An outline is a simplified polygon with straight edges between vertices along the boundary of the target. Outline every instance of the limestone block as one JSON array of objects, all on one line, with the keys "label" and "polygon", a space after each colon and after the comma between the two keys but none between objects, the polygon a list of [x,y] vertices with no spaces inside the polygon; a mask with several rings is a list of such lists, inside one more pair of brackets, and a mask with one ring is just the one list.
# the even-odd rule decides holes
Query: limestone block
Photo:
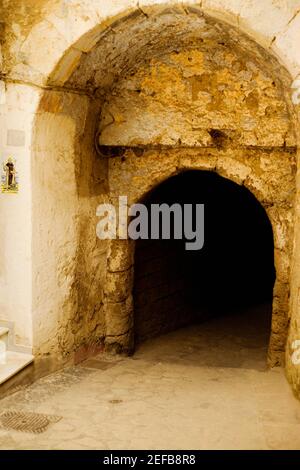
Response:
[{"label": "limestone block", "polygon": [[284,186],[281,191],[280,185],[274,184],[274,180],[270,183],[269,179],[264,177],[264,175],[260,175],[258,171],[252,171],[246,179],[244,183],[247,188],[254,194],[259,201],[266,205],[275,203],[282,204],[286,202],[290,205],[293,198],[293,186],[286,192],[284,192]]},{"label": "limestone block", "polygon": [[[84,37],[86,33],[94,28],[100,21],[100,10],[103,3],[86,0],[80,2],[76,2],[73,0],[63,0],[47,17],[47,22],[51,23],[56,29],[65,39],[70,46],[76,43],[80,38]],[[106,2],[104,3],[110,5],[112,2]],[[76,48],[80,50],[85,50],[79,48],[76,44]]]},{"label": "limestone block", "polygon": [[187,151],[187,153],[183,152],[179,159],[179,168],[184,169],[188,169],[211,170],[215,170],[217,163],[217,156],[209,153],[209,151],[202,156],[198,155],[189,155]]},{"label": "limestone block", "polygon": [[134,337],[133,330],[130,330],[130,331],[120,336],[106,336],[105,341],[105,350],[112,354],[125,354],[129,355],[133,353],[134,347]]},{"label": "limestone block", "polygon": [[279,250],[275,248],[274,253],[274,257],[275,267],[277,272],[280,273],[280,278],[282,282],[289,283],[290,279],[291,259],[290,252],[288,251],[283,250]]},{"label": "limestone block", "polygon": [[257,1],[249,0],[241,2],[241,7],[239,19],[239,25],[243,30],[248,31],[253,34],[255,39],[263,45],[268,46],[271,42],[286,26],[295,13],[300,8],[300,4],[299,0],[287,0],[284,2],[280,2],[272,0]]},{"label": "limestone block", "polygon": [[139,2],[136,0],[112,0],[108,2],[101,2],[101,3],[98,8],[99,8],[99,13],[98,13],[102,18],[106,18],[115,16],[121,13],[122,12],[127,12],[137,6]]},{"label": "limestone block", "polygon": [[300,2],[298,5],[298,12],[294,18],[290,20],[290,22],[287,26],[281,33],[277,35],[275,41],[273,42],[272,49],[282,57],[294,79],[299,74],[300,70],[300,52],[299,48],[300,38]]},{"label": "limestone block", "polygon": [[132,296],[130,296],[123,302],[115,303],[107,302],[105,306],[106,330],[106,336],[119,336],[123,335],[129,331],[133,328],[133,305]]},{"label": "limestone block", "polygon": [[275,206],[265,208],[272,224],[274,237],[274,243],[275,247],[279,250],[285,250],[289,251],[291,248],[291,233],[293,221],[293,211],[290,209],[286,209],[283,207],[279,207]]},{"label": "limestone block", "polygon": [[[32,29],[31,33],[24,42],[20,51],[24,56],[24,62],[32,72],[34,78],[34,76],[36,71],[41,73],[43,77],[43,84],[45,84],[47,80],[47,76],[51,73],[55,64],[58,63],[62,55],[62,51],[64,51],[68,48],[68,44],[65,38],[58,33],[54,26],[47,22],[43,22],[38,24]],[[39,79],[38,74],[36,79]]]},{"label": "limestone block", "polygon": [[109,248],[107,256],[107,267],[108,271],[114,272],[118,272],[127,270],[133,265],[133,261],[134,249],[133,242],[130,240],[112,240],[109,245]]},{"label": "limestone block", "polygon": [[201,4],[204,11],[213,15],[216,17],[228,22],[229,23],[238,26],[238,20],[242,7],[243,2],[239,0],[202,0]]},{"label": "limestone block", "polygon": [[50,84],[53,83],[56,85],[61,86],[69,79],[70,75],[74,72],[78,65],[81,57],[82,56],[82,52],[78,50],[71,47],[66,53],[64,59],[58,66],[52,75],[50,80]]},{"label": "limestone block", "polygon": [[252,172],[250,167],[245,164],[230,158],[218,158],[216,164],[216,170],[220,175],[225,177],[241,185]]},{"label": "limestone block", "polygon": [[184,3],[191,4],[189,3],[194,3],[199,4],[200,2],[200,0],[190,1],[184,2],[184,0],[169,0],[167,3],[166,0],[139,0],[138,5],[139,3],[139,7],[148,6],[159,5],[159,4],[171,6],[176,5],[174,6],[179,5]]},{"label": "limestone block", "polygon": [[132,291],[133,283],[133,269],[128,269],[127,271],[114,273],[108,272],[107,273],[105,289],[105,295],[108,302],[121,302],[125,300]]}]

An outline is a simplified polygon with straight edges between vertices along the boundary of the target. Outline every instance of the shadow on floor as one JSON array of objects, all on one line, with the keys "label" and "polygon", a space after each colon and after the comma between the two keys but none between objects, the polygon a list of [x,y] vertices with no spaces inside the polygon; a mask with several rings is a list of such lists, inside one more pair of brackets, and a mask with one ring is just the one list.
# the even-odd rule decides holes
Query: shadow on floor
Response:
[{"label": "shadow on floor", "polygon": [[252,307],[242,312],[237,312],[209,320],[201,324],[189,326],[147,341],[138,346],[133,358],[135,360],[151,360],[155,359],[160,362],[168,362],[184,364],[188,366],[240,368],[258,370],[267,370],[267,352],[271,326],[270,322],[272,307],[269,302],[255,307]]}]

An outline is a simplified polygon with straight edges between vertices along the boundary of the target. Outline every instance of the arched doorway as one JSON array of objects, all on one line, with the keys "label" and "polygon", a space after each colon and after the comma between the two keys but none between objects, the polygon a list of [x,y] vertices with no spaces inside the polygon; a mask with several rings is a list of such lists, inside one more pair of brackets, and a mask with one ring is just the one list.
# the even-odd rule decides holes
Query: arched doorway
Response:
[{"label": "arched doorway", "polygon": [[[113,27],[106,28],[106,23],[93,30],[67,51],[48,78],[49,87],[42,94],[35,121],[32,141],[33,221],[33,334],[36,354],[43,356],[51,350],[55,361],[95,344],[125,352],[132,351],[133,325],[132,291],[133,251],[129,242],[121,240],[103,241],[95,239],[96,207],[103,202],[117,204],[118,197],[126,195],[130,203],[140,201],[148,192],[167,178],[187,169],[211,170],[248,188],[266,210],[273,227],[276,280],[274,288],[270,364],[283,363],[289,321],[290,263],[292,255],[296,159],[295,118],[289,96],[290,76],[270,54],[237,28],[232,27],[198,8],[171,10],[160,4],[147,17],[140,11],[114,19]],[[77,46],[88,41],[86,53],[74,58]],[[51,216],[44,220],[44,213]]]},{"label": "arched doorway", "polygon": [[263,335],[267,345],[270,337],[273,289],[275,279],[274,256],[274,247],[272,227],[265,210],[248,189],[210,171],[186,171],[168,179],[156,187],[142,201],[149,209],[152,204],[172,204],[179,203],[183,209],[184,204],[205,204],[205,240],[203,248],[198,251],[189,251],[185,249],[185,240],[137,240],[135,250],[135,270],[133,296],[134,302],[134,328],[136,345],[147,339],[187,325],[201,323],[220,316],[243,316],[245,329],[249,326],[257,329],[257,335]]}]

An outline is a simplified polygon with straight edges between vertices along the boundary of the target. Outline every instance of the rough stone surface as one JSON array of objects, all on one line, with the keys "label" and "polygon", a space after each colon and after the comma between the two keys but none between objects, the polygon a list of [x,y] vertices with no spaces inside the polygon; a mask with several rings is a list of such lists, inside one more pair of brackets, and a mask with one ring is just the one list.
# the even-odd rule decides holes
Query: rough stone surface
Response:
[{"label": "rough stone surface", "polygon": [[[138,156],[132,151],[126,152],[124,157],[115,157],[110,161],[109,174],[111,193],[115,198],[119,195],[128,194],[130,202],[138,202],[152,189],[169,177],[187,168],[192,169],[207,169],[207,160],[213,158],[213,170],[226,177],[244,185],[254,193],[259,201],[264,205],[273,226],[275,249],[275,263],[277,275],[274,293],[280,300],[280,308],[274,302],[274,310],[272,330],[276,336],[276,341],[271,339],[269,357],[272,365],[282,362],[285,346],[288,322],[289,298],[289,283],[292,242],[292,231],[294,188],[294,153],[275,150],[271,152],[258,149],[202,149],[169,149],[157,151],[145,152],[143,156]],[[109,295],[125,298],[126,294],[123,286],[119,283],[123,281],[126,289],[128,285],[127,276],[123,273],[115,273],[113,279],[109,281]],[[266,160],[273,158],[273,152],[275,161],[277,153],[280,163],[277,167],[278,175],[272,172],[272,165],[266,164]],[[285,164],[281,174],[279,169],[283,162],[284,153]],[[116,293],[111,291],[118,285]],[[271,187],[275,188],[270,194]],[[204,161],[203,168],[200,164]],[[286,185],[283,181],[287,178]]]},{"label": "rough stone surface", "polygon": [[240,51],[236,52],[229,45],[213,45],[211,36],[199,49],[178,50],[159,59],[152,59],[149,64],[139,68],[138,72],[115,87],[111,97],[107,99],[102,109],[99,130],[99,140],[101,145],[167,145],[216,147],[220,145],[274,147],[295,146],[295,138],[289,111],[282,92],[282,84],[276,81],[257,65],[253,59]]}]

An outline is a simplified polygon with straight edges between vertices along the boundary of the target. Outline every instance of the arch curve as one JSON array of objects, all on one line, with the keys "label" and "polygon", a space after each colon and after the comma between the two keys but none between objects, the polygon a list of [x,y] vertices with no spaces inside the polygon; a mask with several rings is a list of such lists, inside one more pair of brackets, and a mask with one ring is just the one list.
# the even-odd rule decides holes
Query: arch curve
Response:
[{"label": "arch curve", "polygon": [[[24,26],[21,21],[23,14],[22,10],[15,9],[15,21],[20,27],[13,30],[8,11],[6,20],[9,34],[11,28],[15,40],[5,46],[6,66],[8,74],[12,79],[18,79],[44,86],[48,83],[50,75],[56,76],[56,83],[62,85],[78,64],[81,57],[93,48],[103,33],[104,29],[121,20],[128,15],[140,13],[147,16],[152,8],[161,7],[170,8],[180,8],[184,10],[188,7],[203,11],[222,20],[246,33],[265,48],[269,48],[278,57],[295,79],[300,72],[300,62],[296,46],[299,41],[297,34],[297,12],[299,8],[298,3],[286,5],[266,0],[259,2],[259,7],[253,8],[252,2],[233,2],[229,0],[223,1],[221,9],[219,0],[202,0],[200,9],[198,1],[193,0],[181,2],[177,0],[162,1],[156,0],[119,0],[115,2],[95,2],[87,0],[79,4],[73,0],[67,2],[55,3],[47,1],[40,2],[39,6],[33,11],[31,22]],[[60,69],[58,76],[54,71]]]},{"label": "arch curve", "polygon": [[[289,295],[289,259],[291,254],[293,206],[283,208],[280,200],[271,202],[263,197],[261,183],[264,179],[253,160],[245,156],[241,172],[241,163],[228,155],[225,157],[216,150],[213,159],[208,159],[203,150],[193,149],[170,149],[159,152],[153,151],[143,156],[144,175],[136,178],[136,172],[140,167],[138,159],[132,151],[128,150],[125,156],[130,172],[130,177],[120,179],[119,172],[124,170],[124,161],[115,162],[110,170],[111,192],[111,199],[116,202],[119,196],[129,194],[128,205],[141,201],[152,191],[165,181],[183,172],[193,170],[212,171],[229,180],[246,187],[256,198],[265,210],[273,228],[276,277],[274,289],[274,297],[271,338],[269,348],[269,362],[272,366],[282,362],[282,355],[285,347],[288,323]],[[119,348],[131,351],[133,346],[133,320],[134,316],[132,292],[133,278],[134,243],[130,241],[111,240],[108,253],[108,289],[105,296],[106,323],[110,325],[106,344]],[[117,322],[112,314],[115,308],[128,314],[122,316],[124,324],[120,324],[120,315]],[[253,176],[251,180],[245,179],[245,169]],[[277,190],[281,185],[281,177],[277,183]],[[121,297],[116,296],[116,285]],[[285,242],[282,246],[282,235],[283,231]],[[268,188],[267,181],[264,189]]]}]

